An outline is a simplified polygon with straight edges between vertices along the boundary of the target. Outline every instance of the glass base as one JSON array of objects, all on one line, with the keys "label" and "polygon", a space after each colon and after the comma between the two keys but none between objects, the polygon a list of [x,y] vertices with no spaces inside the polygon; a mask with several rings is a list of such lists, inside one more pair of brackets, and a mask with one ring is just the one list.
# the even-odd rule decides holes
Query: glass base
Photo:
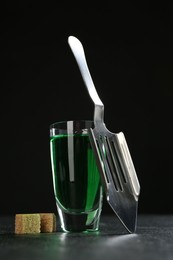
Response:
[{"label": "glass base", "polygon": [[97,209],[93,211],[89,212],[79,213],[77,214],[64,211],[58,206],[57,207],[60,220],[60,223],[62,231],[67,232],[84,232],[86,231],[91,232],[98,231],[99,229],[100,216],[101,214],[101,209]]}]

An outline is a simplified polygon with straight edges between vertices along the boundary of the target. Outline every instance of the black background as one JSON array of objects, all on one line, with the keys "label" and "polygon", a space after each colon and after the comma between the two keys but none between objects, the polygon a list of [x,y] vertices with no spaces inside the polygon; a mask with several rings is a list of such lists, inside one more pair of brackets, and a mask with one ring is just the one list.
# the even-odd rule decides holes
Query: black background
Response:
[{"label": "black background", "polygon": [[[79,38],[83,45],[91,74],[99,95],[105,106],[105,122],[108,129],[113,132],[123,131],[127,140],[135,166],[141,187],[141,192],[139,200],[139,213],[173,213],[172,165],[173,157],[172,125],[173,69],[173,15],[173,5],[171,1],[153,5],[145,3],[135,4],[131,1],[124,2],[110,6],[105,4],[94,7],[83,6],[75,8],[67,6],[63,7],[50,5],[43,11],[37,7],[25,3],[17,5],[15,9],[7,5],[1,12],[1,46],[0,50],[1,74],[1,90],[0,94],[1,114],[1,135],[0,148],[1,152],[0,175],[0,213],[4,213],[56,211],[52,182],[49,147],[49,124],[58,121],[76,119],[93,119],[94,106],[87,92],[72,53],[67,42],[68,36],[73,35]],[[105,200],[102,213],[112,213]]]}]

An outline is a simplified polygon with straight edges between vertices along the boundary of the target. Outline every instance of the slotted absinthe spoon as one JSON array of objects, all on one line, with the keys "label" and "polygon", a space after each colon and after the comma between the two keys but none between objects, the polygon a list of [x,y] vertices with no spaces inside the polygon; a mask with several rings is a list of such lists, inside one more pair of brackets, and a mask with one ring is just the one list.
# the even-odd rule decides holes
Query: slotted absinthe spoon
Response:
[{"label": "slotted absinthe spoon", "polygon": [[123,132],[117,133],[113,133],[108,130],[104,122],[104,106],[98,95],[88,68],[83,47],[80,41],[75,36],[68,36],[68,43],[73,53],[77,63],[86,87],[91,98],[95,106],[94,109],[94,129],[89,129],[90,142],[91,142],[97,164],[105,190],[107,201],[117,216],[128,232],[133,233],[136,231],[137,220],[138,198],[140,193],[140,186],[132,159],[128,147],[125,137]]}]

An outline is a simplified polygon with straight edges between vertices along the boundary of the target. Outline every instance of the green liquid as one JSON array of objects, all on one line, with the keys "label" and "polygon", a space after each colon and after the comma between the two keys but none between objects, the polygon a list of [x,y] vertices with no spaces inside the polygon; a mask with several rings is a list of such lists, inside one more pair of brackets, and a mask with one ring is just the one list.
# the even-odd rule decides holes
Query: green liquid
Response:
[{"label": "green liquid", "polygon": [[97,167],[93,152],[90,144],[88,135],[77,134],[75,135],[60,135],[51,137],[51,156],[53,172],[53,177],[54,189],[56,200],[59,206],[65,210],[69,212],[79,214],[77,213],[88,212],[93,211],[99,207],[100,199],[101,186],[100,177]]}]

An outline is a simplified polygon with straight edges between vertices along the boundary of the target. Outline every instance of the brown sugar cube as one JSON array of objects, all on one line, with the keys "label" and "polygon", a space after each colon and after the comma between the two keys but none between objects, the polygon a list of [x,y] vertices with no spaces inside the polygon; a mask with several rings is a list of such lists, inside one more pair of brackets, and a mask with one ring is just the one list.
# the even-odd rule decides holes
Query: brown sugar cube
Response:
[{"label": "brown sugar cube", "polygon": [[40,233],[40,215],[38,214],[16,214],[15,217],[15,233],[18,234],[23,234],[36,233]]},{"label": "brown sugar cube", "polygon": [[41,232],[45,233],[49,233],[57,231],[56,230],[56,217],[54,213],[40,213],[41,225]]}]

